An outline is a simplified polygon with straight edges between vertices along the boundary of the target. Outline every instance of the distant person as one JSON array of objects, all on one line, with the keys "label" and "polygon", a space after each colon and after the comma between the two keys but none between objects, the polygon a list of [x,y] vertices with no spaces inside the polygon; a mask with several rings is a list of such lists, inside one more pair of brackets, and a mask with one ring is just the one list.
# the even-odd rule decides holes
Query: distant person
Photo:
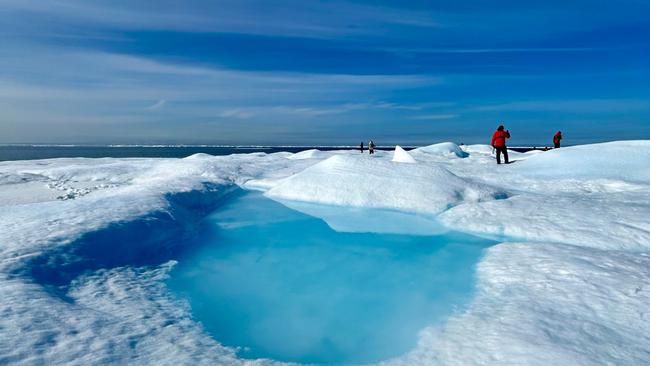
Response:
[{"label": "distant person", "polygon": [[554,136],[553,138],[554,148],[560,148],[560,142],[562,139],[562,135],[561,131],[558,131]]},{"label": "distant person", "polygon": [[497,164],[501,164],[501,152],[504,156],[505,164],[509,164],[507,148],[506,147],[506,139],[510,138],[510,134],[508,130],[504,130],[504,126],[500,125],[497,129],[493,135],[492,139],[491,144],[496,151],[496,156]]},{"label": "distant person", "polygon": [[368,148],[369,152],[370,155],[374,154],[374,150],[375,146],[374,142],[371,139],[368,144]]},{"label": "distant person", "polygon": [[362,141],[360,144],[360,152],[363,153],[364,151],[364,144]]}]

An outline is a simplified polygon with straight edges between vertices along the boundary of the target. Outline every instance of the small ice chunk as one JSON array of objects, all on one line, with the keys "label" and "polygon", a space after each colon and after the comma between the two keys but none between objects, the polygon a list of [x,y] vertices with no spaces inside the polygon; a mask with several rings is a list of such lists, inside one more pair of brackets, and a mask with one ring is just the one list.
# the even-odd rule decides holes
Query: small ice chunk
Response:
[{"label": "small ice chunk", "polygon": [[406,151],[398,145],[396,145],[392,161],[394,162],[405,163],[416,163],[415,159]]}]

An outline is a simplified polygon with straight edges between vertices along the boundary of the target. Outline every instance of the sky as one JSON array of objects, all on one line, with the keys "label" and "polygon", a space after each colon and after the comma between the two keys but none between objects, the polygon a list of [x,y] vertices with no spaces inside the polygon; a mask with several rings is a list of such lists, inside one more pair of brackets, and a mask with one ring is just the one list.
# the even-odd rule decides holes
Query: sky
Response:
[{"label": "sky", "polygon": [[263,144],[267,145],[354,144],[372,139],[379,144],[423,145],[438,142],[488,143],[495,126],[503,123],[512,133],[511,145],[547,145],[556,131],[561,129],[568,144],[650,137],[650,0],[563,0],[377,1],[137,0],[0,0],[0,143],[109,143]]}]

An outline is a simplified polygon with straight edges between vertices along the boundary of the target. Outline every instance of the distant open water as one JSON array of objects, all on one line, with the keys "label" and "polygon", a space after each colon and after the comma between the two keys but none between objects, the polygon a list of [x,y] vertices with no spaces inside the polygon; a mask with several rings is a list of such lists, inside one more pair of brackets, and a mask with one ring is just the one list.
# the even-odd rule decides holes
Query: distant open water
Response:
[{"label": "distant open water", "polygon": [[[78,157],[91,158],[113,157],[118,158],[140,157],[153,158],[183,158],[198,153],[203,153],[213,155],[224,155],[260,152],[268,153],[283,152],[289,152],[294,153],[310,149],[329,150],[358,150],[358,147],[346,146],[220,146],[198,145],[89,145],[0,145],[0,161],[25,160]],[[394,146],[376,148],[380,150],[392,150]],[[515,148],[515,150],[527,151],[531,148]],[[403,147],[408,150],[414,147]]]},{"label": "distant open water", "polygon": [[176,145],[150,145],[142,146],[126,145],[98,146],[70,145],[0,145],[0,161],[79,157],[92,158],[110,157],[119,158],[137,157],[162,158],[183,158],[198,153],[203,153],[213,155],[224,155],[259,152],[272,153],[285,151],[293,153],[315,148],[323,150],[358,149],[354,147],[344,146],[311,147],[307,146],[220,146]]}]

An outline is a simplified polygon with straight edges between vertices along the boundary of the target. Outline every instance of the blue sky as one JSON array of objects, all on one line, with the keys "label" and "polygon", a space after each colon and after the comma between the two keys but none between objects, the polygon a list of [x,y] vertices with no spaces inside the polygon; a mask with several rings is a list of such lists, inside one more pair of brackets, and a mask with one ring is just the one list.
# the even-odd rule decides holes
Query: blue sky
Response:
[{"label": "blue sky", "polygon": [[233,144],[354,144],[371,138],[380,143],[422,144],[444,141],[485,143],[498,123],[506,124],[513,136],[511,144],[548,144],[555,130],[563,130],[567,144],[623,139],[650,138],[650,4],[647,0],[505,1],[251,1],[247,0],[203,1],[0,0],[0,143],[200,143]]}]

